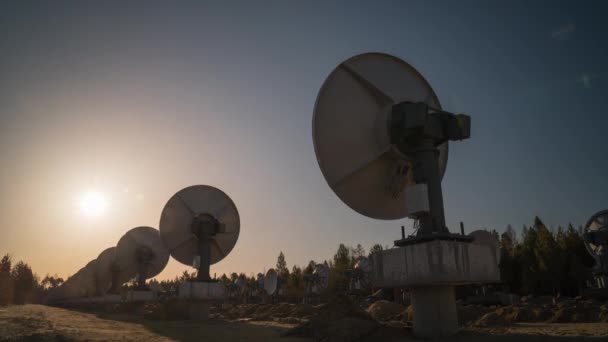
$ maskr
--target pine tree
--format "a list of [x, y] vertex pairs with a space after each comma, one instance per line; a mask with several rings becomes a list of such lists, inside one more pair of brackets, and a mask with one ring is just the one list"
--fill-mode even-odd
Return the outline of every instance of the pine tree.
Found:
[[316, 265], [316, 263], [314, 260], [310, 260], [309, 262], [303, 271], [303, 273], [307, 275], [311, 275], [313, 272]]
[[13, 300], [13, 304], [23, 304], [27, 303], [31, 301], [34, 289], [37, 287], [37, 283], [36, 278], [33, 273], [29, 265], [20, 260], [13, 268], [11, 271], [11, 277], [14, 285]]
[[276, 270], [278, 274], [283, 280], [287, 280], [287, 276], [289, 275], [289, 271], [287, 267], [287, 263], [286, 262], [285, 257], [282, 251], [280, 251], [280, 253], [277, 259], [276, 268]]
[[348, 282], [347, 272], [350, 268], [351, 263], [350, 250], [344, 244], [340, 244], [336, 252], [333, 257], [332, 261], [328, 263], [329, 267], [329, 281], [330, 279], [329, 287], [331, 291], [336, 292], [342, 293], [348, 289], [349, 281]]
[[375, 253], [379, 253], [383, 251], [383, 249], [382, 245], [378, 244], [374, 244], [370, 249], [369, 252], [369, 256], [370, 256]]
[[353, 261], [355, 262], [359, 260], [361, 258], [366, 256], [366, 254], [365, 250], [362, 246], [361, 244], [357, 244], [357, 246], [353, 249], [351, 253]]
[[12, 259], [10, 255], [6, 254], [0, 261], [0, 306], [5, 306], [11, 304], [13, 296], [13, 284], [11, 276], [11, 271]]
[[518, 244], [516, 231], [513, 228], [510, 224], [508, 224], [505, 230], [505, 233], [508, 234], [513, 246]]

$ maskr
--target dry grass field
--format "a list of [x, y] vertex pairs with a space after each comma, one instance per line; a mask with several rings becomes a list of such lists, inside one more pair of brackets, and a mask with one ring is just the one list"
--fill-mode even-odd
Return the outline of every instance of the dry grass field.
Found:
[[[304, 342], [316, 339], [291, 336], [285, 337], [280, 336], [295, 325], [268, 321], [256, 321], [240, 319], [212, 319], [206, 322], [149, 320], [135, 314], [100, 314], [93, 312], [83, 312], [39, 305], [10, 306], [0, 309], [0, 341], [144, 341], [148, 342], [163, 341], [261, 341]], [[583, 340], [608, 341], [608, 323], [515, 323], [507, 326], [493, 327], [468, 327], [447, 341], [500, 341], [526, 342], [545, 341], [573, 342]], [[360, 340], [367, 341], [395, 341], [414, 340], [409, 329], [404, 326], [386, 324]], [[340, 320], [334, 330], [353, 329], [362, 322], [355, 320]], [[342, 334], [334, 336], [323, 336], [325, 341], [340, 341], [345, 339]]]

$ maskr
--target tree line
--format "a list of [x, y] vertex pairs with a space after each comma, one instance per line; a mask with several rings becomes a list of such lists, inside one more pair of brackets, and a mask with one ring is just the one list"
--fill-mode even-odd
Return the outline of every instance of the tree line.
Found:
[[582, 225], [576, 230], [571, 223], [565, 229], [560, 226], [555, 230], [548, 227], [536, 216], [533, 225], [529, 227], [523, 225], [521, 241], [517, 237], [514, 229], [509, 225], [501, 235], [500, 240], [502, 251], [500, 263], [501, 279], [507, 291], [522, 295], [534, 294], [539, 295], [552, 295], [575, 296], [580, 295], [586, 286], [586, 282], [591, 279], [591, 268], [595, 262], [586, 249], [583, 236], [584, 232]]
[[46, 275], [42, 280], [33, 272], [31, 267], [23, 261], [13, 262], [11, 254], [5, 254], [0, 261], [0, 306], [4, 306], [12, 304], [18, 305], [28, 303], [39, 303], [49, 291], [63, 283], [63, 279], [59, 277]]
[[[531, 226], [523, 226], [520, 239], [510, 224], [502, 234], [492, 231], [501, 244], [501, 257], [499, 265], [502, 289], [506, 292], [519, 294], [576, 296], [581, 294], [591, 276], [591, 268], [595, 262], [585, 249], [582, 225], [577, 230], [570, 224], [565, 228], [550, 229], [537, 216]], [[294, 302], [301, 300], [305, 293], [305, 276], [312, 274], [316, 264], [321, 263], [327, 266], [329, 271], [329, 282], [325, 295], [347, 292], [349, 285], [349, 272], [361, 257], [367, 257], [388, 247], [376, 244], [369, 248], [369, 253], [359, 244], [353, 248], [341, 243], [331, 259], [319, 261], [310, 260], [304, 267], [294, 265], [289, 269], [284, 252], [280, 252], [275, 266], [286, 300]], [[61, 285], [64, 280], [59, 277], [46, 275], [42, 280], [34, 273], [29, 265], [22, 261], [14, 263], [11, 256], [7, 254], [0, 261], [0, 305], [40, 302], [49, 291]], [[177, 289], [181, 283], [194, 279], [197, 273], [185, 271], [181, 276], [159, 282], [166, 289]], [[251, 287], [256, 286], [256, 276], [232, 273], [221, 275], [217, 280], [227, 283], [234, 282], [238, 277], [243, 277]]]

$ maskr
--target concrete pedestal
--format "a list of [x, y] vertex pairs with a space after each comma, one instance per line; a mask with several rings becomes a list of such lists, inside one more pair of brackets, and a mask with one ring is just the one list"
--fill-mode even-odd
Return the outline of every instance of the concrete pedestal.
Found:
[[208, 319], [210, 306], [212, 302], [218, 302], [223, 300], [226, 296], [226, 289], [222, 284], [215, 282], [188, 282], [180, 285], [179, 292], [179, 298], [188, 300], [189, 310], [189, 318], [193, 320], [204, 320]]
[[417, 287], [411, 289], [411, 301], [414, 312], [413, 323], [413, 331], [415, 336], [423, 338], [437, 338], [449, 336], [454, 334], [459, 330], [454, 290], [453, 286], [429, 286], [427, 287]]
[[454, 292], [454, 285], [493, 283], [500, 281], [500, 276], [496, 251], [491, 246], [470, 243], [461, 241], [439, 240], [434, 240], [386, 250], [372, 256], [373, 273], [372, 278], [372, 283], [375, 288], [410, 288], [414, 318], [413, 327], [415, 335], [424, 338], [434, 338], [447, 336], [456, 333], [458, 329], [457, 313]]

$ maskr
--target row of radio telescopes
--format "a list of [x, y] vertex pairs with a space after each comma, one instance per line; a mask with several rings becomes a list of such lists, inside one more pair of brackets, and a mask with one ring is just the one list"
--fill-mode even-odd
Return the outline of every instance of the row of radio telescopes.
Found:
[[[143, 226], [131, 229], [122, 236], [115, 247], [107, 248], [59, 287], [50, 293], [49, 302], [71, 302], [116, 301], [121, 299], [120, 291], [124, 283], [135, 279], [135, 286], [128, 299], [135, 300], [150, 300], [155, 298], [157, 292], [163, 291], [157, 282], [146, 284], [145, 280], [155, 277], [166, 267], [170, 256], [182, 263], [194, 267], [198, 270], [196, 280], [200, 282], [215, 282], [209, 275], [209, 266], [220, 261], [231, 252], [239, 236], [240, 224], [238, 211], [232, 200], [219, 189], [204, 184], [185, 188], [174, 195], [166, 204], [161, 215], [159, 229]], [[280, 290], [278, 273], [272, 268], [264, 274], [258, 273], [254, 291], [258, 293], [264, 292], [269, 296], [276, 296]], [[323, 264], [317, 264], [310, 276], [306, 277], [308, 294], [318, 293], [328, 286], [328, 268]], [[237, 296], [247, 289], [246, 279], [239, 277], [232, 283], [226, 285], [222, 290], [225, 297]]]
[[[468, 235], [450, 232], [446, 225], [441, 182], [447, 166], [449, 141], [461, 141], [470, 137], [470, 116], [463, 114], [455, 114], [442, 110], [438, 97], [425, 79], [412, 66], [397, 58], [383, 53], [367, 53], [352, 57], [337, 66], [326, 79], [318, 94], [312, 119], [312, 134], [315, 152], [320, 169], [328, 185], [341, 200], [355, 211], [370, 218], [388, 220], [407, 218], [415, 220], [416, 234], [394, 241], [395, 247], [359, 264], [352, 272], [352, 279], [362, 282], [371, 276], [372, 282], [397, 287], [410, 287], [414, 314], [414, 333], [424, 337], [434, 337], [452, 334], [457, 330], [456, 307], [454, 296], [454, 285], [495, 282], [499, 280], [498, 261], [500, 256], [498, 241], [485, 231], [476, 231]], [[233, 201], [219, 189], [204, 184], [179, 190], [167, 203], [162, 211], [158, 230], [148, 227], [137, 227], [127, 232], [114, 247], [108, 248], [51, 294], [51, 300], [62, 301], [83, 298], [105, 298], [116, 294], [123, 283], [135, 277], [137, 286], [131, 295], [131, 300], [146, 300], [152, 298], [144, 281], [159, 274], [167, 264], [169, 256], [198, 270], [196, 279], [180, 286], [179, 297], [192, 299], [192, 312], [206, 318], [209, 302], [225, 299], [228, 288], [210, 278], [209, 268], [230, 253], [237, 241], [240, 227], [239, 214]], [[598, 263], [595, 270], [599, 287], [605, 287], [608, 270], [608, 212], [599, 212], [586, 224], [585, 244]], [[328, 269], [318, 264], [308, 282], [312, 293], [327, 285]], [[275, 294], [277, 287], [277, 272], [270, 270], [257, 278], [258, 289], [264, 288], [268, 295]]]

